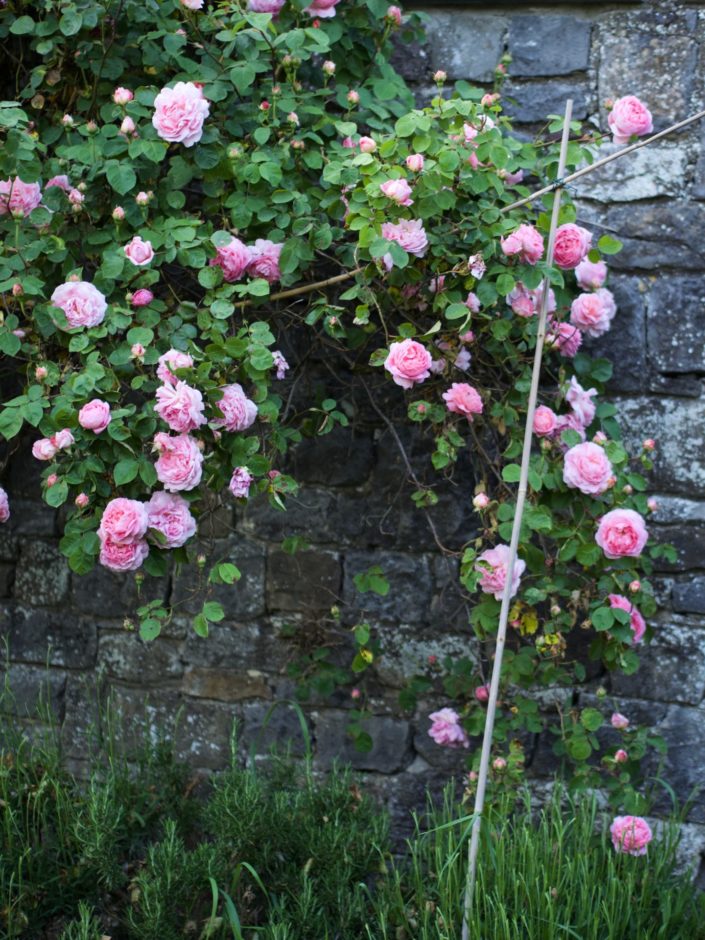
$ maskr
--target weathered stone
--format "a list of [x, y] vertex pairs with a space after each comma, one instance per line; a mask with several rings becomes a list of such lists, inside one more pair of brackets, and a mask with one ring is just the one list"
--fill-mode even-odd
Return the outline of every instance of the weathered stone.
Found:
[[613, 374], [608, 386], [610, 392], [632, 393], [645, 390], [646, 356], [644, 339], [645, 331], [645, 303], [640, 280], [636, 278], [614, 277], [609, 280], [609, 289], [613, 292], [617, 308], [617, 315], [612, 327], [619, 332], [620, 348], [629, 354], [620, 358], [619, 362], [614, 361], [614, 333], [611, 331], [598, 339], [585, 341], [584, 350], [596, 356], [602, 356], [613, 361]]
[[705, 614], [705, 578], [699, 577], [694, 577], [683, 583], [677, 583], [673, 585], [672, 598], [673, 609], [679, 613], [692, 613]]
[[705, 130], [700, 135], [700, 148], [698, 160], [695, 169], [693, 184], [691, 192], [694, 198], [700, 200], [705, 199]]
[[482, 15], [471, 11], [433, 11], [428, 26], [428, 36], [430, 47], [430, 71], [441, 69], [447, 73], [449, 80], [468, 79], [476, 81], [490, 81], [501, 58], [507, 21], [502, 17]]
[[[580, 120], [587, 117], [591, 91], [586, 83], [572, 83], [564, 81], [540, 81], [528, 83], [521, 83], [509, 80], [503, 91], [503, 98], [506, 94], [505, 111], [512, 119], [520, 123], [534, 124], [539, 123], [544, 124], [549, 114], [564, 114], [566, 101], [570, 97], [573, 101], [573, 119]], [[514, 103], [508, 99], [515, 99]]]
[[65, 599], [69, 584], [69, 569], [66, 561], [55, 544], [42, 541], [31, 541], [21, 543], [21, 551], [15, 574], [14, 595], [18, 602], [29, 605], [44, 606], [59, 604]]
[[302, 536], [317, 544], [347, 544], [355, 539], [361, 532], [365, 501], [314, 487], [302, 487], [297, 495], [288, 497], [286, 503], [287, 509], [286, 514], [272, 507], [264, 498], [252, 499], [237, 529], [273, 541], [280, 541], [289, 536]]
[[649, 365], [655, 370], [667, 373], [705, 372], [705, 288], [701, 277], [672, 276], [657, 278], [648, 298], [647, 339]]
[[433, 656], [441, 663], [445, 657], [450, 657], [454, 660], [464, 656], [474, 660], [477, 656], [477, 641], [468, 631], [468, 635], [430, 633], [419, 637], [419, 628], [406, 625], [389, 627], [381, 627], [375, 632], [382, 646], [382, 654], [375, 664], [376, 674], [386, 688], [402, 688], [413, 676], [429, 674], [429, 657]]
[[[633, 201], [680, 194], [684, 189], [688, 157], [683, 149], [672, 144], [654, 144], [647, 148], [631, 153], [628, 159], [616, 160], [595, 172], [584, 176], [578, 183], [581, 198], [608, 203]], [[599, 149], [596, 156], [599, 160], [620, 148], [612, 143], [605, 143]]]
[[512, 17], [509, 26], [509, 50], [512, 57], [511, 76], [542, 76], [559, 75], [587, 69], [589, 63], [591, 22], [571, 16], [551, 15], [543, 13], [538, 15], [521, 15]]
[[[409, 556], [401, 553], [381, 552], [351, 552], [346, 555], [344, 568], [345, 572], [343, 594], [346, 605], [353, 610], [362, 611], [367, 618], [403, 623], [416, 623], [428, 620], [432, 591], [432, 581], [428, 556]], [[371, 591], [361, 595], [354, 583], [355, 575], [362, 573], [375, 566], [379, 566], [390, 585], [388, 592], [384, 597]]]
[[238, 706], [190, 699], [180, 714], [175, 730], [174, 741], [177, 756], [196, 767], [214, 770], [223, 769], [230, 761], [236, 739], [234, 729], [241, 716]]
[[134, 573], [119, 574], [97, 564], [91, 571], [84, 575], [71, 574], [71, 594], [73, 603], [79, 611], [102, 619], [108, 617], [117, 619], [127, 616], [134, 617], [137, 607], [158, 598], [166, 600], [168, 589], [168, 578], [145, 578], [138, 593]]
[[[683, 802], [692, 795], [693, 801], [687, 819], [692, 822], [705, 823], [705, 794], [702, 789], [702, 764], [698, 757], [702, 750], [702, 730], [705, 719], [705, 708], [673, 705], [668, 710], [666, 717], [654, 730], [665, 738], [668, 744], [662, 775], [680, 796]], [[672, 812], [672, 807], [666, 797], [660, 807], [661, 811]]]
[[409, 82], [418, 83], [431, 74], [429, 62], [430, 50], [428, 42], [409, 42], [403, 35], [395, 34], [392, 38], [393, 49], [391, 59], [391, 63], [397, 73]]
[[178, 644], [172, 640], [161, 637], [147, 644], [142, 641], [137, 634], [129, 632], [116, 633], [100, 631], [98, 647], [98, 665], [104, 668], [108, 675], [128, 681], [151, 683], [177, 678], [183, 674], [183, 664], [180, 658]]
[[6, 604], [2, 611], [2, 620], [11, 660], [76, 668], [92, 668], [95, 663], [97, 648], [97, 629], [95, 624], [79, 618], [74, 614]]
[[[260, 616], [265, 611], [265, 548], [256, 542], [239, 535], [227, 543], [216, 545], [210, 559], [211, 564], [216, 560], [232, 562], [241, 571], [241, 579], [233, 584], [208, 585], [208, 599], [222, 603], [228, 620], [244, 620]], [[199, 574], [192, 565], [181, 571], [179, 577], [174, 581], [171, 602], [179, 605], [181, 610], [190, 613], [197, 613], [201, 608], [205, 595], [199, 582]]]
[[316, 765], [322, 769], [329, 769], [336, 760], [349, 763], [357, 770], [372, 770], [387, 774], [398, 772], [407, 764], [410, 758], [411, 731], [408, 722], [385, 716], [374, 716], [364, 722], [364, 729], [371, 735], [373, 743], [372, 749], [365, 753], [355, 750], [354, 744], [347, 732], [349, 717], [343, 712], [328, 710], [313, 714], [314, 721], [316, 748]]
[[254, 669], [245, 674], [232, 670], [215, 670], [197, 667], [190, 667], [184, 672], [181, 689], [187, 695], [199, 698], [213, 699], [228, 702], [242, 701], [248, 699], [271, 699], [271, 690], [265, 676]]
[[24, 538], [37, 536], [52, 537], [56, 535], [56, 511], [43, 502], [36, 499], [27, 499], [17, 498], [13, 497], [11, 507], [10, 528], [20, 536]]
[[11, 664], [2, 672], [0, 681], [5, 683], [9, 693], [0, 696], [0, 711], [10, 714], [37, 719], [38, 709], [47, 707], [60, 720], [66, 683], [66, 675], [62, 672], [17, 664]]
[[14, 581], [15, 571], [15, 566], [12, 564], [4, 563], [0, 563], [0, 597], [7, 598], [11, 595]]
[[674, 564], [663, 559], [657, 559], [656, 566], [659, 571], [677, 571], [702, 568], [705, 555], [705, 526], [699, 525], [683, 525], [677, 527], [654, 525], [650, 529], [660, 543], [672, 543], [677, 553], [677, 559]]
[[[306, 752], [306, 745], [300, 719], [300, 713], [288, 703], [280, 700], [271, 705], [264, 703], [248, 703], [243, 706], [242, 711], [244, 726], [237, 739], [244, 752], [261, 759], [274, 749], [281, 754], [289, 750], [293, 755], [300, 756]], [[306, 717], [306, 724], [310, 733], [310, 718]]]
[[188, 631], [182, 653], [184, 662], [195, 666], [220, 667], [228, 669], [236, 668], [244, 670], [256, 667], [262, 663], [262, 633], [258, 623], [236, 624], [225, 622], [210, 625], [208, 638], [197, 636], [193, 631]]
[[300, 611], [328, 609], [340, 601], [341, 579], [341, 568], [340, 557], [337, 553], [305, 550], [292, 553], [274, 550], [269, 553], [267, 564], [267, 607], [271, 610], [296, 610]]
[[659, 524], [687, 522], [696, 523], [705, 523], [705, 502], [662, 494], [656, 494], [657, 504], [656, 520]]
[[292, 451], [286, 468], [299, 483], [332, 486], [347, 486], [363, 484], [371, 472], [374, 460], [372, 436], [356, 433], [353, 427], [346, 428], [336, 427], [332, 432], [322, 436], [303, 440]]

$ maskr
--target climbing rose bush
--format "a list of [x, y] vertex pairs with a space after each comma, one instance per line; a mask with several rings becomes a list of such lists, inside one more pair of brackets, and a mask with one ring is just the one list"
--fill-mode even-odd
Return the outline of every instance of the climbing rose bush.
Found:
[[[583, 352], [586, 341], [611, 329], [618, 318], [604, 260], [620, 243], [580, 227], [569, 199], [562, 207], [554, 268], [546, 266], [549, 196], [542, 205], [504, 211], [535, 182], [556, 176], [558, 120], [552, 119], [547, 137], [527, 142], [516, 137], [502, 109], [501, 67], [493, 94], [459, 82], [452, 90], [438, 71], [439, 95], [421, 109], [389, 62], [391, 37], [415, 38], [419, 20], [380, 0], [256, 0], [218, 3], [124, 0], [119, 11], [99, 0], [28, 6], [0, 15], [0, 45], [16, 69], [0, 103], [0, 288], [3, 305], [0, 348], [13, 367], [0, 417], [0, 435], [13, 446], [21, 439], [40, 463], [45, 501], [66, 509], [62, 550], [78, 575], [98, 565], [143, 576], [164, 576], [170, 565], [197, 564], [204, 601], [193, 627], [202, 635], [226, 613], [209, 592], [241, 577], [232, 560], [215, 556], [207, 543], [209, 514], [226, 502], [264, 497], [282, 509], [297, 483], [280, 470], [285, 452], [305, 434], [325, 433], [354, 414], [339, 382], [336, 396], [289, 404], [298, 372], [297, 337], [329, 370], [364, 386], [389, 422], [417, 424], [435, 443], [428, 475], [415, 479], [414, 503], [432, 516], [443, 477], [451, 477], [459, 454], [469, 454], [476, 484], [466, 497], [478, 513], [479, 531], [461, 554], [461, 584], [471, 604], [471, 628], [480, 640], [492, 640], [504, 584], [526, 403], [544, 277], [549, 277], [547, 359], [529, 478], [530, 492], [512, 587], [511, 629], [498, 724], [496, 767], [508, 769], [504, 743], [540, 729], [547, 719], [524, 689], [582, 681], [585, 668], [570, 650], [574, 635], [592, 637], [589, 655], [611, 670], [635, 671], [643, 621], [655, 610], [648, 574], [660, 549], [648, 541], [646, 482], [652, 444], [633, 456], [622, 445], [615, 407], [601, 399], [612, 366]], [[434, 740], [458, 746], [482, 730], [486, 668], [470, 659], [436, 665], [454, 707], [432, 714]], [[555, 749], [589, 774], [601, 713], [591, 709], [564, 714]], [[618, 139], [648, 131], [649, 113], [625, 98], [615, 104], [609, 123]], [[155, 600], [138, 611], [142, 638], [153, 639], [174, 613]], [[379, 649], [365, 624], [355, 630], [357, 674], [371, 666]], [[576, 124], [568, 154], [569, 169], [592, 156]], [[619, 779], [630, 779], [646, 740], [634, 737]], [[361, 590], [384, 591], [384, 574], [373, 570], [360, 580]], [[13, 495], [1, 491], [0, 520], [8, 519]]]

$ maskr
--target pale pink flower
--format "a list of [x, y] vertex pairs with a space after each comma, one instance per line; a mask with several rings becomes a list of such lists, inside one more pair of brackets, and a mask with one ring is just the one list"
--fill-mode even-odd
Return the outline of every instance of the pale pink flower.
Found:
[[481, 414], [483, 410], [483, 405], [482, 400], [477, 390], [467, 383], [453, 383], [450, 389], [445, 392], [442, 396], [446, 404], [448, 411], [460, 414], [464, 416], [472, 423], [475, 414]]
[[489, 504], [490, 500], [486, 493], [480, 492], [473, 497], [472, 503], [474, 508], [479, 511], [485, 509]]
[[411, 339], [406, 339], [400, 342], [390, 343], [389, 352], [384, 364], [385, 369], [391, 374], [394, 382], [405, 389], [410, 389], [414, 384], [421, 383], [429, 377], [432, 358], [427, 349], [421, 344]]
[[460, 723], [460, 718], [457, 712], [450, 708], [444, 708], [429, 715], [429, 719], [432, 723], [431, 727], [428, 732], [436, 744], [453, 748], [468, 748], [470, 743], [468, 736]]
[[323, 62], [321, 67], [323, 72], [328, 76], [333, 76], [336, 71], [336, 65], [332, 60], [327, 60]]
[[149, 305], [154, 299], [154, 295], [151, 290], [142, 288], [135, 291], [132, 295], [129, 302], [134, 307], [141, 307]]
[[[479, 584], [482, 591], [493, 595], [497, 600], [501, 600], [507, 579], [508, 566], [510, 550], [506, 544], [499, 544], [493, 548], [487, 550], [479, 555], [475, 565], [475, 570], [481, 573]], [[515, 596], [518, 590], [521, 576], [525, 570], [526, 564], [523, 560], [516, 558], [514, 563], [510, 597]]]
[[592, 243], [592, 234], [587, 230], [573, 223], [567, 223], [558, 227], [555, 238], [554, 251], [554, 261], [557, 266], [564, 269], [573, 269], [577, 267], [589, 251]]
[[74, 188], [75, 189], [71, 189], [68, 195], [69, 202], [74, 206], [74, 210], [78, 208], [84, 203], [85, 197], [83, 193], [79, 190]]
[[271, 13], [274, 17], [278, 15], [285, 3], [285, 0], [248, 0], [248, 9], [253, 12], [262, 13]]
[[278, 350], [273, 350], [272, 354], [274, 362], [274, 366], [276, 369], [276, 376], [277, 380], [282, 380], [285, 378], [286, 374], [290, 367], [282, 353]]
[[164, 87], [154, 100], [155, 113], [151, 119], [159, 137], [167, 141], [181, 143], [186, 147], [191, 147], [201, 139], [204, 120], [209, 114], [209, 105], [200, 88], [192, 82], [177, 82], [173, 88]]
[[305, 8], [303, 12], [320, 19], [335, 17], [336, 13], [335, 7], [341, 0], [314, 0], [309, 6]]
[[499, 175], [503, 179], [507, 186], [513, 186], [522, 182], [524, 178], [524, 173], [523, 169], [519, 169], [514, 172], [509, 172], [505, 170], [500, 171]]
[[194, 430], [206, 423], [202, 393], [197, 389], [193, 388], [183, 381], [178, 380], [175, 385], [168, 383], [157, 389], [156, 394], [157, 403], [154, 407], [155, 412], [168, 424], [171, 430], [182, 433]]
[[470, 274], [477, 280], [481, 280], [486, 270], [486, 264], [483, 258], [480, 254], [473, 254], [468, 259], [468, 269]]
[[626, 596], [615, 594], [609, 594], [608, 599], [611, 608], [619, 608], [624, 610], [630, 612], [630, 624], [633, 635], [633, 643], [636, 645], [642, 641], [646, 628], [644, 619], [640, 612]]
[[131, 345], [130, 353], [132, 359], [143, 359], [146, 351], [144, 345], [140, 343], [135, 343]]
[[492, 766], [494, 770], [500, 772], [505, 770], [507, 766], [506, 758], [498, 757], [493, 760]]
[[470, 352], [463, 346], [461, 346], [453, 363], [455, 368], [466, 373], [470, 366], [472, 357]]
[[628, 753], [623, 749], [618, 749], [614, 755], [614, 759], [616, 763], [624, 763], [628, 761]]
[[581, 346], [583, 337], [581, 331], [575, 326], [569, 323], [552, 320], [550, 324], [550, 333], [546, 333], [546, 345], [555, 347], [562, 356], [569, 358], [573, 358]]
[[429, 283], [429, 291], [434, 294], [442, 292], [445, 288], [446, 275], [439, 275], [431, 279]]
[[377, 148], [377, 144], [374, 139], [367, 136], [361, 136], [358, 144], [361, 151], [365, 153], [370, 153], [375, 152]]
[[85, 508], [89, 503], [89, 496], [84, 492], [80, 492], [76, 497], [74, 501], [76, 506], [79, 508]]
[[202, 9], [204, 0], [180, 0], [181, 5], [188, 9], [192, 11], [198, 11]]
[[135, 97], [132, 91], [121, 86], [116, 88], [113, 94], [113, 101], [117, 104], [123, 106], [130, 102]]
[[488, 699], [489, 701], [490, 688], [489, 684], [485, 683], [485, 684], [478, 686], [474, 689], [474, 696], [476, 700], [482, 704], [487, 703]]
[[74, 437], [70, 429], [64, 428], [51, 437], [52, 444], [59, 450], [65, 449], [71, 446], [75, 443]]
[[[428, 247], [428, 240], [421, 220], [408, 220], [404, 219], [397, 223], [382, 223], [381, 234], [385, 239], [396, 242], [408, 253], [418, 257], [424, 257]], [[388, 272], [393, 266], [393, 260], [391, 254], [387, 254], [382, 258]]]
[[595, 538], [596, 542], [608, 559], [617, 559], [623, 557], [636, 557], [640, 555], [648, 539], [648, 533], [642, 517], [638, 512], [628, 509], [614, 509], [600, 518]]
[[380, 184], [380, 189], [385, 196], [397, 204], [404, 206], [412, 205], [414, 201], [410, 198], [412, 190], [405, 179], [392, 179]]
[[627, 144], [632, 136], [643, 136], [653, 131], [653, 123], [652, 116], [648, 108], [635, 96], [629, 95], [616, 100], [608, 116], [608, 124], [613, 135], [613, 139], [616, 144]]
[[45, 185], [45, 190], [54, 187], [61, 188], [64, 192], [69, 193], [72, 188], [68, 175], [58, 175], [51, 178]]
[[210, 260], [209, 265], [222, 268], [224, 280], [228, 282], [234, 282], [241, 279], [252, 259], [252, 251], [240, 239], [233, 237], [231, 241], [225, 245], [216, 247], [216, 257]]
[[582, 387], [575, 376], [572, 376], [568, 390], [566, 394], [566, 400], [570, 405], [574, 414], [579, 420], [584, 427], [588, 427], [594, 419], [595, 415], [596, 407], [592, 399], [597, 394], [597, 390], [593, 388], [586, 390]]
[[600, 260], [593, 262], [586, 258], [578, 264], [575, 270], [576, 279], [579, 286], [584, 290], [595, 290], [603, 286], [607, 275], [607, 267], [604, 261]]
[[140, 540], [129, 543], [122, 543], [116, 542], [109, 538], [103, 538], [101, 542], [99, 558], [100, 564], [109, 569], [118, 572], [131, 571], [139, 569], [149, 554], [149, 548], [146, 540]]
[[223, 416], [212, 422], [215, 427], [224, 427], [227, 431], [240, 432], [245, 430], [253, 424], [257, 416], [257, 405], [247, 397], [241, 385], [237, 384], [231, 384], [223, 388], [223, 397], [217, 402], [216, 411]]
[[107, 504], [103, 512], [98, 532], [99, 537], [103, 540], [107, 538], [116, 543], [131, 543], [141, 539], [146, 535], [148, 524], [147, 509], [144, 503], [122, 497], [118, 497]]
[[26, 183], [18, 177], [10, 177], [9, 179], [0, 181], [0, 216], [10, 213], [19, 218], [29, 215], [41, 202], [41, 187], [38, 182]]
[[127, 114], [123, 119], [120, 126], [120, 133], [126, 136], [130, 136], [135, 132], [136, 128], [134, 120]]
[[646, 855], [648, 843], [653, 839], [653, 834], [646, 820], [641, 817], [631, 816], [620, 816], [615, 818], [610, 827], [610, 832], [613, 845], [616, 851], [634, 856]]
[[116, 221], [122, 221], [125, 217], [125, 213], [124, 208], [120, 206], [116, 206], [112, 212], [112, 218]]
[[69, 328], [85, 327], [90, 328], [98, 325], [103, 321], [107, 308], [107, 302], [105, 296], [91, 283], [83, 281], [70, 281], [57, 287], [53, 292], [50, 299], [53, 305], [63, 310]]
[[580, 294], [572, 301], [570, 320], [571, 324], [592, 337], [599, 337], [610, 329], [611, 322], [616, 312], [616, 308], [612, 294], [604, 287], [593, 292]]
[[47, 378], [48, 374], [47, 368], [43, 366], [38, 366], [35, 370], [35, 379], [38, 381], [42, 381]]
[[643, 441], [642, 446], [644, 450], [650, 451], [654, 451], [656, 447], [656, 443], [654, 439], [648, 438]]
[[154, 438], [154, 448], [158, 451], [159, 456], [155, 464], [158, 479], [168, 491], [172, 492], [193, 490], [201, 481], [203, 457], [197, 440], [187, 433], [172, 435], [159, 431]]
[[188, 501], [181, 496], [166, 492], [158, 491], [153, 494], [146, 506], [148, 521], [148, 528], [162, 534], [165, 540], [155, 539], [156, 544], [170, 549], [183, 546], [195, 533], [197, 528], [196, 521], [191, 513]]
[[128, 244], [124, 246], [123, 250], [127, 258], [136, 266], [143, 266], [148, 264], [154, 259], [154, 253], [151, 242], [148, 240], [144, 241], [140, 236], [134, 236]]
[[47, 488], [53, 487], [57, 483], [59, 478], [57, 474], [53, 473], [46, 478], [45, 484]]
[[192, 368], [194, 364], [193, 358], [188, 354], [175, 349], [170, 349], [159, 357], [156, 373], [159, 379], [166, 384], [175, 384], [179, 381], [178, 377], [171, 372], [169, 367], [174, 370]]
[[533, 427], [533, 431], [537, 436], [544, 437], [552, 435], [556, 429], [557, 423], [557, 417], [553, 410], [546, 406], [542, 405], [537, 407], [534, 414]]
[[52, 441], [48, 438], [43, 438], [34, 442], [32, 449], [32, 454], [36, 459], [44, 461], [52, 460], [56, 454], [58, 449]]
[[612, 727], [618, 730], [626, 730], [629, 726], [630, 723], [628, 718], [618, 712], [612, 714], [610, 721]]
[[479, 299], [475, 293], [471, 291], [468, 294], [465, 301], [464, 300], [465, 305], [471, 312], [475, 313], [479, 312], [481, 305]]
[[107, 402], [99, 399], [93, 399], [81, 408], [78, 415], [78, 421], [80, 426], [85, 429], [94, 431], [95, 434], [99, 434], [107, 428], [111, 421], [110, 406]]
[[402, 12], [400, 8], [396, 5], [392, 5], [388, 7], [385, 18], [389, 20], [399, 27], [402, 25]]
[[445, 71], [439, 69], [439, 70], [435, 71], [433, 75], [433, 80], [437, 83], [442, 83], [446, 81], [447, 77], [447, 73]]
[[347, 101], [352, 105], [357, 105], [360, 101], [360, 96], [358, 91], [354, 89], [351, 89], [346, 96]]
[[257, 239], [254, 245], [250, 247], [251, 256], [247, 268], [247, 273], [251, 276], [258, 278], [263, 278], [271, 284], [280, 279], [281, 275], [279, 267], [279, 260], [284, 243], [275, 243], [266, 239]]
[[348, 136], [343, 139], [342, 144], [343, 148], [348, 149], [356, 149], [357, 145], [352, 137]]
[[657, 512], [658, 508], [658, 502], [655, 498], [651, 497], [647, 499], [647, 507], [649, 512], [653, 513]]
[[405, 162], [408, 169], [413, 172], [421, 172], [424, 168], [424, 156], [419, 153], [414, 153], [407, 156]]
[[585, 442], [572, 447], [565, 453], [563, 471], [563, 479], [567, 486], [577, 489], [587, 495], [598, 495], [606, 491], [609, 487], [609, 481], [613, 472], [613, 468], [602, 447], [592, 442]]
[[141, 206], [145, 206], [149, 204], [152, 198], [153, 194], [150, 190], [150, 192], [140, 191], [135, 197], [135, 202]]
[[518, 256], [520, 261], [522, 261], [534, 266], [541, 258], [544, 250], [544, 238], [533, 225], [521, 224], [515, 231], [500, 240], [502, 252], [507, 256]]
[[232, 495], [237, 498], [248, 498], [250, 487], [254, 480], [254, 476], [249, 471], [247, 467], [242, 466], [234, 468], [229, 485], [229, 489]]
[[[531, 317], [538, 313], [543, 296], [543, 288], [527, 289], [522, 282], [517, 282], [516, 286], [507, 296], [507, 301], [514, 313], [523, 317]], [[556, 311], [556, 300], [554, 290], [549, 287], [547, 306], [547, 314]]]

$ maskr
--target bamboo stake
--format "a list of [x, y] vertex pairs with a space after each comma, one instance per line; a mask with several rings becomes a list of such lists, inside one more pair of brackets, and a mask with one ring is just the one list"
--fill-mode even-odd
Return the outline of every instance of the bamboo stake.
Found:
[[[502, 598], [497, 638], [490, 687], [473, 816], [472, 833], [468, 849], [468, 868], [465, 892], [462, 931], [462, 940], [469, 940], [469, 924], [474, 892], [479, 841], [501, 673], [502, 660], [506, 638], [513, 574], [517, 553], [527, 486], [533, 431], [533, 421], [537, 398], [547, 317], [547, 312], [550, 284], [546, 276], [543, 281], [538, 328], [526, 419], [520, 477], [506, 572], [506, 580]], [[552, 266], [556, 228], [558, 224], [562, 188], [560, 183], [556, 186], [546, 256], [547, 265]], [[559, 160], [558, 176], [559, 182], [565, 170], [573, 101], [567, 99]]]

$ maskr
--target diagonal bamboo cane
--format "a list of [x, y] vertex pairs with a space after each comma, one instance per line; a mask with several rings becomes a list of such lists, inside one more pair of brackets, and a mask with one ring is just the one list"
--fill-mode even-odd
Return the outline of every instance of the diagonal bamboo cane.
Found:
[[[516, 560], [527, 488], [533, 429], [533, 422], [536, 405], [546, 327], [549, 290], [549, 278], [545, 276], [542, 286], [541, 302], [531, 384], [528, 401], [519, 484], [507, 565], [505, 586], [503, 592], [482, 747], [473, 817], [471, 838], [468, 849], [468, 867], [465, 891], [462, 932], [462, 940], [469, 940], [469, 925], [475, 885], [478, 850], [496, 711], [503, 655], [506, 638], [513, 572]], [[555, 191], [546, 257], [548, 266], [552, 265], [556, 229], [558, 224], [562, 187], [557, 185]], [[559, 159], [558, 178], [560, 182], [565, 170], [573, 100], [567, 99]]]

